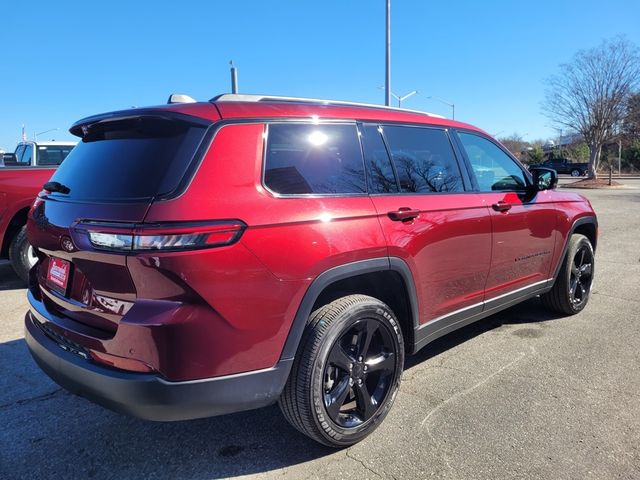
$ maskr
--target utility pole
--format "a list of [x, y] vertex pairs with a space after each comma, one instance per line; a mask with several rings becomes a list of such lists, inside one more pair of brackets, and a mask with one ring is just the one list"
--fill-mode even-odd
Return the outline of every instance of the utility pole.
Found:
[[391, 0], [386, 0], [386, 44], [385, 67], [385, 106], [391, 106], [391, 22]]
[[619, 138], [618, 141], [618, 148], [619, 146], [618, 153], [618, 174], [620, 177], [621, 173], [621, 138]]
[[231, 69], [230, 68], [231, 74], [231, 93], [233, 94], [237, 94], [238, 92], [237, 68], [234, 65], [233, 61], [230, 61]]
[[558, 147], [559, 145], [559, 155], [561, 159], [562, 157], [562, 135], [563, 131], [561, 128], [559, 131]]

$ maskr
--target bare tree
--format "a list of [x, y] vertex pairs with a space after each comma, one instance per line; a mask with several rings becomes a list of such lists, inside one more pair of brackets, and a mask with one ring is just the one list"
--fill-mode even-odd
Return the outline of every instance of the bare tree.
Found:
[[543, 109], [548, 117], [560, 127], [576, 131], [582, 135], [589, 148], [589, 178], [596, 178], [598, 165], [603, 145], [615, 134], [614, 129], [619, 125], [625, 114], [626, 103], [640, 82], [640, 58], [637, 47], [622, 37], [611, 40], [603, 41], [599, 47], [579, 51], [570, 63], [560, 65], [560, 73], [549, 78]]
[[528, 145], [524, 140], [522, 136], [517, 133], [514, 133], [508, 136], [498, 138], [499, 142], [504, 146], [515, 156], [519, 159], [523, 159], [523, 152], [525, 152]]

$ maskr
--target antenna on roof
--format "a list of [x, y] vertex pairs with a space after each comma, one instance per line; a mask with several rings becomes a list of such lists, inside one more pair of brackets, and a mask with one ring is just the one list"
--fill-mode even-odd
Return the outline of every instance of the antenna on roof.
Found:
[[189, 96], [184, 94], [179, 94], [175, 93], [177, 94], [171, 94], [168, 99], [167, 103], [169, 104], [184, 103], [196, 103], [196, 100]]
[[237, 94], [238, 92], [238, 88], [237, 69], [233, 63], [233, 59], [229, 62], [231, 67], [230, 69], [231, 75], [231, 90], [232, 94]]

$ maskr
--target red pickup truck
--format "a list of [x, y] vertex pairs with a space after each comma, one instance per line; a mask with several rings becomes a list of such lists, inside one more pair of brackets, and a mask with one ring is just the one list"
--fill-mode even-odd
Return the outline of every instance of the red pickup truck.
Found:
[[0, 167], [0, 259], [9, 259], [14, 269], [20, 278], [26, 281], [29, 269], [37, 260], [26, 238], [25, 228], [28, 211], [35, 197], [52, 175], [58, 166], [75, 145], [75, 142], [39, 142], [25, 141], [18, 145], [14, 154], [5, 155]]

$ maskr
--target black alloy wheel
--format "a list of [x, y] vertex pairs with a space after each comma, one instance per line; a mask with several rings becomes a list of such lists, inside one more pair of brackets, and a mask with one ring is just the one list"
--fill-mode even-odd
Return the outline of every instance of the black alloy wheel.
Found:
[[595, 259], [594, 250], [590, 241], [586, 236], [579, 234], [572, 234], [569, 240], [566, 253], [551, 290], [540, 297], [545, 306], [562, 314], [573, 315], [583, 310], [589, 299], [593, 283]]
[[341, 297], [315, 310], [311, 315], [294, 361], [290, 375], [279, 400], [279, 405], [286, 419], [299, 431], [324, 445], [341, 448], [355, 444], [373, 432], [382, 422], [391, 408], [400, 384], [404, 362], [404, 342], [400, 325], [393, 312], [387, 305], [375, 298], [359, 294]]
[[366, 422], [372, 417], [389, 393], [395, 370], [396, 343], [390, 330], [377, 319], [370, 318], [357, 321], [337, 340], [330, 351], [324, 371], [324, 405], [330, 419], [338, 425], [345, 428], [353, 428]]
[[569, 297], [575, 308], [580, 308], [587, 300], [591, 287], [593, 276], [593, 251], [589, 245], [583, 245], [576, 251], [571, 264], [571, 269], [569, 287]]

